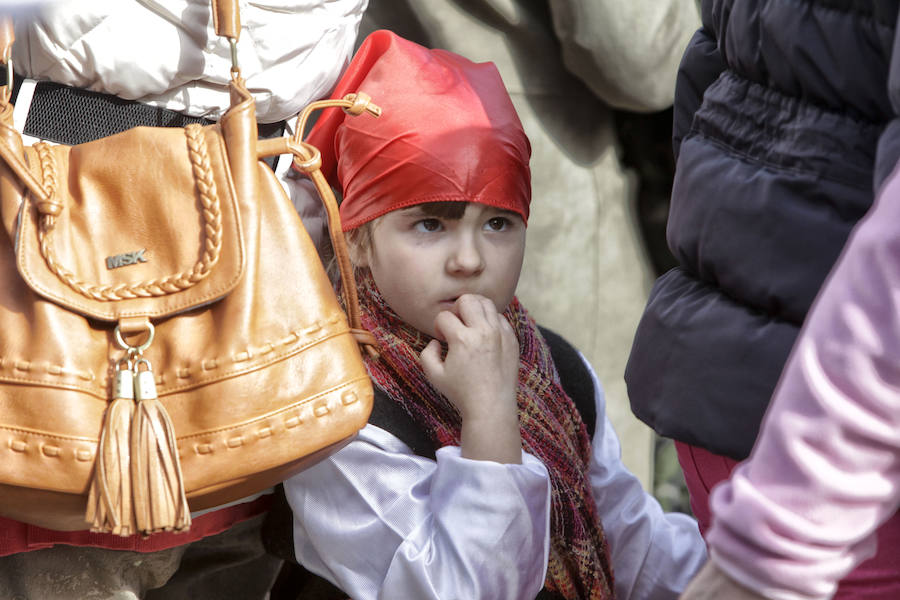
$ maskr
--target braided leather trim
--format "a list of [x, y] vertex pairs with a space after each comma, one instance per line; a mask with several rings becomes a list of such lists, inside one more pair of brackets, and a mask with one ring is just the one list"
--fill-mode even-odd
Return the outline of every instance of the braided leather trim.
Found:
[[[184, 128], [195, 182], [200, 195], [204, 225], [204, 253], [191, 269], [165, 277], [130, 284], [100, 285], [79, 280], [72, 272], [59, 264], [52, 245], [51, 234], [55, 225], [56, 217], [63, 208], [59, 202], [50, 201], [37, 205], [41, 216], [38, 231], [41, 253], [49, 269], [72, 290], [86, 297], [100, 301], [114, 301], [133, 298], [162, 296], [188, 289], [206, 278], [219, 260], [222, 244], [222, 229], [220, 205], [201, 124], [190, 124]], [[47, 143], [40, 142], [34, 145], [40, 159], [44, 183], [50, 198], [56, 198], [57, 177], [55, 161]]]

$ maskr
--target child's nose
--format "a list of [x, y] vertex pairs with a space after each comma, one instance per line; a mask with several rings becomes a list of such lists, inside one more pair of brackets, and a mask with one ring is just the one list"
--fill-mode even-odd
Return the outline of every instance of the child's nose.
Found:
[[480, 273], [485, 267], [483, 254], [479, 246], [477, 241], [469, 236], [461, 236], [449, 258], [448, 263], [448, 267], [449, 271], [455, 274], [463, 274], [467, 275]]

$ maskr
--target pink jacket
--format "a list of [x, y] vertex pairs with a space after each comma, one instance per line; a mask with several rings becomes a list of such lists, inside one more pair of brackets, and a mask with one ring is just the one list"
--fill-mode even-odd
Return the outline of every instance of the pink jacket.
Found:
[[714, 522], [708, 537], [712, 559], [733, 579], [774, 599], [825, 599], [835, 592], [837, 581], [874, 552], [874, 529], [900, 508], [900, 172], [894, 171], [871, 210], [855, 229], [841, 257], [815, 303], [779, 383], [750, 458], [736, 469], [731, 479], [714, 490], [711, 500]]

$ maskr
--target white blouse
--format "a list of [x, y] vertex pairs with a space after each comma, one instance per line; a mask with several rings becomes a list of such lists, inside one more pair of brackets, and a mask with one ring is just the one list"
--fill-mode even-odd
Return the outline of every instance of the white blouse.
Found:
[[[402, 441], [380, 428], [368, 424], [357, 438], [336, 454], [285, 482], [285, 492], [294, 512], [294, 537], [296, 557], [307, 569], [330, 580], [355, 600], [400, 598], [533, 599], [543, 586], [549, 549], [550, 483], [545, 466], [524, 451], [521, 466], [463, 459], [457, 446], [438, 449], [435, 461], [415, 455]], [[675, 599], [706, 559], [706, 549], [695, 521], [686, 515], [665, 512], [621, 462], [619, 442], [605, 413], [605, 398], [592, 369], [598, 415], [589, 478], [611, 552], [617, 599], [652, 600]]]

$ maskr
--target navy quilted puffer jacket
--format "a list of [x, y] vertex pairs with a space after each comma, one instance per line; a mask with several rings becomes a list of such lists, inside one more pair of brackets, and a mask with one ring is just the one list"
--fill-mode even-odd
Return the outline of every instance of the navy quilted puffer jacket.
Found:
[[713, 0], [702, 3], [703, 28], [695, 34], [681, 62], [675, 100], [674, 141], [677, 162], [667, 233], [669, 245], [680, 265], [657, 280], [637, 331], [625, 375], [633, 412], [660, 434], [738, 459], [748, 456], [768, 402], [805, 315], [853, 227], [871, 205], [878, 184], [894, 161], [878, 161], [886, 167], [875, 169], [875, 157], [880, 135], [894, 114], [888, 98], [887, 81], [898, 9], [896, 1], [828, 0]]

